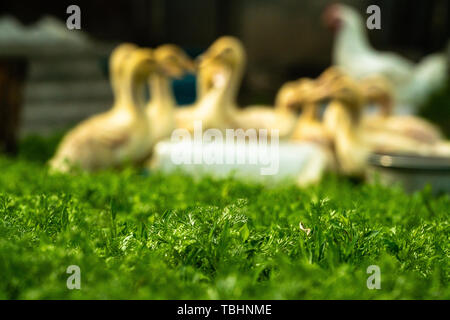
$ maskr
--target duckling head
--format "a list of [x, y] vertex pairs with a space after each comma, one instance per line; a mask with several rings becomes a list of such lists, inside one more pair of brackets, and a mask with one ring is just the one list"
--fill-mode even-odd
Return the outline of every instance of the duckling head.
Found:
[[187, 73], [195, 73], [196, 69], [195, 65], [192, 59], [179, 47], [175, 45], [171, 44], [166, 44], [160, 46], [155, 49], [154, 53], [155, 59], [158, 65], [158, 70], [162, 72], [168, 76], [174, 78], [179, 78], [183, 77]]
[[208, 49], [206, 52], [199, 56], [198, 60], [198, 64], [199, 68], [201, 68], [209, 65], [212, 63], [218, 63], [226, 66], [234, 70], [238, 70], [243, 69], [246, 62], [246, 55], [244, 47], [241, 41], [234, 37], [228, 36], [224, 36], [215, 41]]
[[306, 116], [310, 116], [312, 118], [316, 118], [318, 115], [318, 109], [317, 105], [319, 101], [323, 99], [323, 95], [322, 92], [317, 84], [317, 81], [307, 78], [301, 78], [298, 83], [296, 92], [298, 101], [300, 101], [301, 104]]
[[317, 109], [317, 104], [322, 98], [321, 91], [319, 91], [315, 80], [308, 78], [302, 78], [298, 80], [288, 83], [281, 88], [277, 96], [277, 104], [284, 104], [290, 111], [302, 116], [303, 119], [309, 119], [311, 120], [317, 117], [318, 110]]
[[279, 89], [275, 99], [275, 106], [280, 110], [295, 113], [302, 107], [298, 100], [297, 95], [297, 88], [298, 84], [297, 81], [291, 81], [286, 83]]
[[348, 132], [358, 125], [361, 117], [362, 106], [364, 105], [364, 100], [359, 87], [355, 81], [349, 77], [340, 77], [339, 80], [332, 83], [325, 84], [324, 87], [319, 90], [323, 90], [322, 97], [332, 100], [331, 102], [325, 111], [324, 116], [324, 122], [325, 126], [330, 132], [330, 134], [336, 133], [339, 128], [343, 129]]
[[157, 64], [155, 59], [153, 50], [146, 48], [139, 48], [131, 53], [129, 59], [125, 61], [124, 68], [127, 75], [132, 75], [136, 78], [141, 79], [145, 79], [150, 73], [155, 71], [157, 67]]
[[360, 89], [356, 81], [349, 77], [344, 75], [332, 82], [319, 82], [318, 91], [321, 99], [327, 99], [327, 98], [340, 103], [349, 111], [356, 123], [358, 120], [364, 104], [364, 98]]
[[130, 56], [132, 52], [139, 47], [134, 44], [130, 43], [123, 43], [116, 47], [112, 52], [109, 59], [110, 76], [113, 87], [116, 89], [119, 85], [118, 83], [123, 74], [124, 68], [123, 69], [124, 63]]
[[292, 137], [294, 140], [307, 141], [314, 143], [328, 150], [332, 150], [333, 144], [332, 139], [323, 125], [319, 110], [319, 104], [323, 97], [323, 93], [318, 86], [315, 80], [307, 78], [302, 78], [294, 82], [295, 88], [294, 96], [295, 102], [294, 107], [299, 114], [297, 126]]
[[217, 61], [210, 60], [207, 64], [205, 64], [198, 69], [197, 80], [199, 84], [201, 91], [206, 92], [214, 88], [224, 88], [228, 83], [232, 76], [233, 72], [231, 68]]

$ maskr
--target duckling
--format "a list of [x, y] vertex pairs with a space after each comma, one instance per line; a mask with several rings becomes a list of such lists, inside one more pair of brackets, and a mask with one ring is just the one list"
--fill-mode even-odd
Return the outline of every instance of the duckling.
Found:
[[[296, 174], [296, 180], [298, 185], [302, 187], [317, 183], [322, 179], [324, 172], [336, 170], [336, 160], [334, 154], [332, 140], [319, 118], [319, 109], [318, 104], [323, 98], [325, 92], [321, 91], [314, 80], [307, 78], [301, 78], [295, 81], [291, 81], [282, 86], [277, 94], [276, 103], [276, 109], [285, 109], [289, 112], [296, 114], [297, 118], [296, 123], [289, 139], [293, 143], [301, 147], [311, 148], [312, 152], [303, 166], [302, 171]], [[295, 150], [288, 150], [291, 153]], [[290, 157], [286, 154], [285, 157]]]
[[146, 111], [150, 126], [152, 141], [156, 142], [169, 136], [176, 127], [175, 108], [177, 104], [171, 88], [171, 79], [178, 79], [183, 77], [187, 72], [191, 73], [195, 73], [195, 66], [193, 62], [181, 48], [172, 44], [167, 44], [157, 47], [154, 51], [154, 55], [157, 66], [156, 71], [149, 76], [150, 89], [150, 100], [146, 107]]
[[216, 40], [198, 59], [198, 64], [200, 68], [206, 68], [211, 67], [209, 77], [205, 77], [201, 83], [201, 91], [208, 90], [211, 85], [211, 76], [215, 77], [213, 72], [217, 72], [217, 79], [220, 79], [223, 72], [230, 72], [230, 80], [226, 83], [227, 87], [227, 107], [236, 108], [236, 98], [241, 84], [246, 63], [246, 55], [245, 50], [241, 42], [237, 38], [229, 36], [223, 36]]
[[[339, 82], [335, 82], [331, 85], [327, 84], [328, 88], [325, 88], [324, 92], [328, 91], [331, 100], [324, 113], [324, 125], [329, 135], [333, 137], [333, 141], [334, 149], [338, 170], [345, 175], [358, 176], [364, 176], [367, 159], [370, 154], [370, 149], [360, 137], [359, 122], [360, 115], [363, 103], [363, 99], [357, 86], [350, 78], [341, 78]], [[325, 83], [328, 82], [328, 74], [325, 78]]]
[[220, 38], [210, 46], [210, 48], [202, 55], [201, 62], [202, 65], [207, 65], [212, 63], [217, 64], [228, 70], [231, 74], [230, 79], [226, 85], [227, 89], [222, 103], [225, 110], [225, 114], [228, 119], [227, 121], [235, 128], [250, 129], [266, 129], [270, 135], [272, 129], [278, 130], [279, 138], [287, 138], [291, 133], [296, 123], [296, 115], [290, 112], [284, 112], [287, 110], [269, 106], [249, 106], [242, 109], [238, 107], [236, 100], [239, 88], [241, 84], [246, 62], [246, 54], [243, 45], [238, 39], [228, 36]]
[[[444, 137], [437, 127], [427, 121], [416, 116], [409, 115], [393, 115], [393, 90], [390, 81], [385, 77], [381, 75], [373, 75], [361, 79], [358, 83], [364, 99], [365, 106], [364, 111], [367, 111], [370, 104], [374, 103], [378, 105], [380, 112], [376, 114], [371, 114], [363, 113], [362, 126], [368, 130], [376, 130], [389, 131], [393, 133], [400, 134], [425, 143], [436, 143]], [[339, 80], [340, 78], [348, 76], [341, 68], [334, 66], [327, 69], [320, 77], [322, 83], [331, 83]]]
[[322, 98], [322, 93], [318, 90], [316, 82], [314, 80], [307, 78], [301, 78], [296, 83], [296, 95], [295, 108], [302, 111], [301, 112], [294, 130], [290, 138], [292, 141], [309, 141], [323, 146], [326, 148], [332, 148], [332, 141], [319, 118], [319, 103]]
[[347, 80], [349, 76], [339, 67], [335, 66], [331, 66], [324, 70], [317, 79], [317, 83], [321, 85], [324, 89], [325, 88], [332, 85], [338, 81], [343, 78]]
[[196, 125], [200, 124], [203, 129], [215, 128], [221, 130], [225, 130], [232, 127], [227, 115], [227, 109], [224, 107], [228, 101], [230, 87], [227, 85], [230, 81], [232, 74], [230, 70], [213, 61], [206, 63], [198, 63], [197, 68], [197, 81], [198, 93], [196, 102], [192, 105], [187, 107], [179, 108], [176, 112], [175, 116], [177, 128], [184, 128], [190, 132], [194, 131]]
[[368, 129], [379, 130], [385, 130], [404, 135], [425, 143], [436, 143], [443, 139], [443, 135], [438, 128], [429, 122], [417, 116], [409, 115], [393, 115], [393, 91], [388, 79], [382, 76], [372, 76], [360, 80], [360, 87], [367, 102], [376, 103], [380, 108], [380, 114], [376, 115], [368, 115], [363, 118], [362, 125]]
[[[116, 101], [113, 108], [106, 112], [92, 117], [79, 124], [64, 137], [53, 158], [49, 162], [50, 168], [54, 171], [67, 172], [74, 166], [89, 171], [117, 166], [127, 161], [137, 162], [143, 160], [150, 151], [152, 142], [149, 138], [150, 131], [145, 114], [145, 103], [142, 92], [147, 78], [156, 67], [152, 49], [134, 49], [127, 59], [118, 64], [123, 66], [112, 70], [117, 73], [111, 76], [116, 77], [113, 81], [116, 92]], [[116, 55], [111, 58], [114, 60]]]
[[308, 78], [303, 78], [292, 82], [295, 91], [293, 96], [290, 101], [289, 107], [297, 111], [301, 112], [294, 129], [290, 137], [290, 141], [305, 144], [311, 144], [320, 150], [321, 156], [321, 168], [320, 175], [316, 174], [319, 171], [315, 171], [313, 166], [309, 169], [310, 173], [318, 178], [322, 176], [322, 171], [336, 171], [336, 160], [333, 147], [333, 140], [324, 126], [319, 116], [319, 102], [323, 99], [322, 95], [325, 93], [319, 90], [315, 81]]
[[275, 98], [275, 107], [279, 112], [283, 112], [290, 113], [294, 115], [298, 115], [301, 105], [298, 100], [298, 87], [301, 80], [289, 81], [283, 84], [278, 91]]
[[[339, 168], [342, 173], [349, 175], [361, 176], [365, 174], [366, 163], [367, 159], [371, 152], [390, 152], [411, 153], [425, 155], [435, 155], [438, 153], [436, 146], [430, 145], [403, 135], [381, 130], [375, 131], [365, 129], [361, 124], [361, 119], [365, 100], [358, 84], [349, 77], [343, 76], [336, 81], [327, 84], [323, 91], [328, 91], [328, 95], [331, 100], [325, 111], [324, 118], [324, 123], [326, 128], [333, 137], [334, 141], [334, 147]], [[445, 149], [442, 145], [440, 149]]]
[[115, 48], [112, 52], [109, 59], [109, 76], [114, 99], [113, 107], [121, 105], [121, 100], [123, 96], [121, 88], [123, 77], [124, 62], [128, 59], [132, 52], [139, 48], [138, 46], [132, 43], [122, 43]]

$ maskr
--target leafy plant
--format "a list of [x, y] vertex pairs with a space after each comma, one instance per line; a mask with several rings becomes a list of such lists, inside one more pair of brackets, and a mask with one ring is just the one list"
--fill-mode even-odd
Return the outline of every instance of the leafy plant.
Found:
[[[449, 280], [449, 217], [450, 199], [448, 194], [435, 198], [426, 190], [409, 196], [399, 189], [355, 183], [330, 175], [319, 185], [304, 190], [292, 185], [265, 186], [225, 179], [206, 178], [198, 181], [180, 173], [166, 175], [127, 168], [119, 172], [109, 171], [73, 176], [48, 174], [39, 150], [53, 150], [55, 144], [53, 138], [48, 141], [39, 139], [43, 147], [35, 148], [29, 139], [23, 146], [19, 159], [0, 158], [0, 299], [7, 299], [322, 299], [450, 299]], [[81, 270], [81, 290], [69, 290], [66, 286], [68, 265], [78, 265]], [[381, 290], [369, 290], [366, 285], [368, 265], [379, 265], [381, 272]]]

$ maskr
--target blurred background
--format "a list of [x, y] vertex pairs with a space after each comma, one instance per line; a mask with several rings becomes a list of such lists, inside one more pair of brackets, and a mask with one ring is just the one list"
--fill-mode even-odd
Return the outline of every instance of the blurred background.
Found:
[[[242, 40], [247, 50], [248, 64], [245, 77], [239, 96], [239, 102], [243, 105], [253, 103], [273, 103], [275, 93], [284, 82], [305, 76], [316, 77], [331, 63], [333, 35], [322, 23], [321, 16], [325, 8], [334, 1], [260, 0], [230, 1], [210, 0], [151, 0], [39, 1], [1, 0], [0, 7], [0, 140], [4, 140], [4, 150], [14, 151], [14, 141], [20, 136], [35, 133], [44, 135], [67, 128], [88, 116], [108, 109], [113, 99], [108, 79], [107, 61], [110, 50], [118, 43], [126, 41], [152, 47], [165, 43], [180, 44], [191, 56], [196, 56], [221, 35], [234, 35]], [[397, 0], [349, 0], [340, 2], [352, 5], [365, 17], [368, 5], [375, 4], [381, 7], [381, 30], [369, 30], [371, 44], [377, 49], [394, 51], [415, 61], [432, 52], [448, 50], [450, 0], [425, 0], [419, 1]], [[449, 100], [439, 93], [432, 97], [428, 107], [423, 106], [421, 113], [438, 122], [448, 135], [450, 129]], [[184, 105], [195, 100], [195, 78], [191, 76], [174, 84], [178, 101]], [[65, 25], [68, 15], [65, 10], [71, 3], [81, 7], [81, 30], [68, 31]], [[18, 30], [34, 29], [33, 36], [25, 39]]]

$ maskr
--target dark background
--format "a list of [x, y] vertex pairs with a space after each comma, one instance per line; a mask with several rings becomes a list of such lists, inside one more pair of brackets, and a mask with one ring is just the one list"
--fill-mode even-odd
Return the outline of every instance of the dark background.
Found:
[[[325, 7], [334, 1], [323, 0], [309, 1], [283, 0], [231, 0], [227, 1], [213, 0], [139, 0], [117, 1], [98, 0], [94, 1], [32, 1], [3, 0], [0, 4], [0, 15], [7, 13], [17, 17], [24, 23], [29, 24], [48, 14], [58, 17], [63, 21], [67, 19], [66, 9], [69, 4], [78, 4], [82, 12], [82, 30], [102, 41], [132, 41], [144, 46], [153, 46], [169, 42], [181, 45], [192, 55], [198, 54], [221, 35], [235, 35], [243, 41], [248, 51], [249, 59], [248, 70], [241, 94], [240, 100], [255, 102], [271, 102], [277, 89], [284, 81], [304, 76], [315, 76], [331, 63], [332, 34], [322, 25], [320, 17]], [[416, 61], [424, 55], [444, 48], [449, 37], [449, 17], [450, 5], [448, 0], [426, 0], [420, 1], [398, 0], [359, 1], [341, 1], [356, 6], [362, 14], [370, 3], [381, 6], [382, 29], [368, 32], [376, 49], [397, 51]]]
[[[43, 58], [33, 49], [27, 49], [26, 76], [19, 74], [5, 85], [0, 85], [0, 100], [2, 104], [0, 117], [0, 153], [3, 148], [1, 143], [15, 146], [16, 137], [32, 134], [44, 135], [66, 130], [89, 116], [108, 110], [112, 103], [113, 97], [107, 75], [108, 56], [113, 46], [121, 42], [134, 42], [142, 46], [154, 47], [163, 43], [174, 43], [180, 45], [192, 56], [197, 56], [221, 35], [234, 35], [244, 42], [248, 57], [248, 63], [238, 99], [240, 106], [252, 104], [273, 104], [276, 92], [284, 82], [302, 77], [315, 77], [331, 64], [333, 33], [323, 25], [321, 17], [326, 7], [337, 1], [325, 0], [227, 0], [116, 0], [48, 1], [0, 0], [0, 16], [11, 15], [27, 26], [31, 26], [42, 18], [49, 15], [58, 18], [64, 24], [69, 15], [65, 12], [70, 4], [77, 4], [81, 9], [81, 32], [89, 35], [93, 40], [94, 55], [75, 52], [70, 48], [58, 46], [62, 51]], [[346, 0], [341, 2], [355, 7], [363, 17], [367, 17], [366, 10], [369, 5], [375, 4], [381, 7], [381, 30], [369, 30], [368, 35], [375, 49], [394, 51], [414, 61], [418, 61], [427, 54], [446, 49], [450, 35], [450, 0]], [[422, 108], [421, 114], [436, 123], [450, 136], [450, 85], [442, 93], [434, 96]], [[192, 103], [195, 99], [195, 76], [189, 76], [173, 84], [179, 104]], [[0, 42], [0, 76], [4, 67], [10, 68], [10, 60], [2, 61], [2, 53], [9, 50]], [[36, 49], [48, 49], [38, 43]]]

